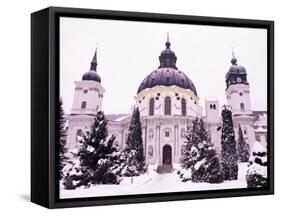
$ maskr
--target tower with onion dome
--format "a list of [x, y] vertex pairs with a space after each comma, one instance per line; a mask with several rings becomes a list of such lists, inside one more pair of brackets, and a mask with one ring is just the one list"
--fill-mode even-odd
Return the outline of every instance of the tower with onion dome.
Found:
[[102, 105], [103, 95], [105, 91], [101, 83], [101, 78], [97, 71], [97, 49], [92, 60], [89, 71], [88, 71], [82, 75], [82, 80], [74, 82], [75, 88], [72, 108], [70, 113], [67, 117], [68, 123], [68, 133], [67, 142], [70, 148], [72, 148], [79, 145], [79, 135], [86, 131], [90, 126], [94, 116], [98, 111], [102, 110]]
[[247, 79], [247, 75], [245, 67], [237, 63], [237, 58], [235, 57], [233, 52], [232, 54], [231, 65], [226, 75], [225, 81], [226, 83], [226, 89], [225, 91], [227, 99], [227, 105], [231, 107], [233, 118], [234, 128], [237, 139], [238, 135], [239, 123], [243, 133], [243, 137], [250, 146], [255, 142], [255, 134], [253, 126], [255, 119], [253, 115], [250, 98], [250, 85]]
[[102, 103], [103, 95], [105, 91], [101, 83], [101, 79], [98, 73], [97, 72], [97, 49], [91, 62], [91, 65], [89, 71], [83, 74], [82, 79], [81, 81], [75, 81], [75, 90], [73, 103], [71, 111], [71, 114], [75, 115], [80, 114], [89, 115], [93, 115], [98, 111], [102, 109]]

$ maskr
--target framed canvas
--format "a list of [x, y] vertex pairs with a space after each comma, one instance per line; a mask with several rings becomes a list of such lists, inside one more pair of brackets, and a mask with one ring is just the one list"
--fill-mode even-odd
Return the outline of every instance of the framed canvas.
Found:
[[49, 208], [164, 201], [274, 194], [274, 25], [273, 21], [205, 17], [163, 14], [51, 7], [31, 14], [31, 114], [32, 118], [31, 167], [31, 201]]

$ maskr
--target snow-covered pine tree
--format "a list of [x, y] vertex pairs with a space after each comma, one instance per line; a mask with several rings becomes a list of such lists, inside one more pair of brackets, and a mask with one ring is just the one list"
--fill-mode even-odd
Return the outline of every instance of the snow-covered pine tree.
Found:
[[126, 142], [126, 146], [127, 144], [125, 151], [128, 159], [127, 162], [129, 163], [128, 166], [135, 166], [137, 171], [133, 173], [129, 173], [129, 175], [138, 175], [146, 172], [146, 168], [144, 150], [142, 136], [142, 129], [139, 110], [138, 108], [135, 108], [132, 115], [131, 120], [131, 121], [128, 132], [128, 136]]
[[123, 163], [122, 165], [123, 158], [118, 146], [116, 145], [115, 140], [115, 136], [112, 136], [107, 140], [108, 135], [107, 122], [103, 112], [99, 111], [95, 116], [94, 120], [91, 126], [90, 131], [83, 133], [81, 141], [81, 146], [78, 151], [78, 155], [80, 166], [79, 170], [76, 169], [76, 171], [73, 175], [69, 175], [66, 180], [70, 181], [74, 180], [75, 182], [76, 180], [75, 187], [83, 186], [88, 187], [92, 184], [119, 184], [122, 179], [121, 174]]
[[66, 133], [66, 123], [64, 111], [62, 105], [63, 104], [62, 99], [60, 99], [59, 104], [60, 109], [59, 112], [59, 137], [60, 135], [59, 142], [59, 165], [60, 179], [62, 179], [64, 175], [63, 172], [63, 170], [67, 162], [68, 158], [66, 155], [67, 151], [66, 144], [67, 131]]
[[260, 142], [256, 141], [253, 146], [252, 152], [249, 161], [249, 163], [246, 177], [247, 183], [247, 187], [250, 188], [263, 187], [267, 187], [268, 185], [267, 172], [267, 165], [268, 167], [267, 158], [267, 153], [266, 149], [262, 146]]
[[238, 136], [237, 148], [238, 160], [241, 162], [248, 162], [249, 158], [249, 146], [246, 142], [243, 136], [242, 130], [240, 125], [239, 123]]
[[222, 111], [222, 122], [223, 120], [221, 139], [221, 155], [222, 167], [224, 175], [224, 180], [236, 180], [238, 177], [238, 159], [236, 149], [235, 133], [234, 133], [232, 117], [232, 113], [229, 107], [225, 105], [224, 104]]
[[[221, 183], [223, 181], [223, 177], [221, 169], [220, 161], [216, 151], [214, 147], [211, 143], [209, 134], [205, 127], [202, 119], [195, 118], [192, 125], [187, 134], [187, 138], [184, 155], [182, 161], [182, 166], [184, 169], [191, 170], [191, 181], [195, 182]], [[184, 181], [186, 179], [181, 179]]]
[[188, 169], [194, 166], [195, 164], [198, 160], [199, 155], [198, 146], [200, 142], [201, 144], [203, 140], [207, 140], [208, 138], [207, 132], [201, 131], [200, 126], [200, 120], [197, 116], [192, 122], [192, 124], [190, 128], [187, 128], [187, 132], [186, 139], [184, 147], [184, 152], [183, 156], [181, 160], [181, 164], [183, 168]]

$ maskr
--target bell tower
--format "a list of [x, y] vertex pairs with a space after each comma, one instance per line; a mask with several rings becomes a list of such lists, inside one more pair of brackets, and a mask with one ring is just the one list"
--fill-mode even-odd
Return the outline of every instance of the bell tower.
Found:
[[75, 81], [75, 90], [73, 103], [71, 111], [71, 114], [79, 115], [80, 114], [88, 114], [92, 115], [96, 113], [98, 111], [102, 109], [102, 103], [103, 95], [105, 91], [102, 85], [101, 84], [101, 79], [98, 73], [97, 72], [97, 49], [91, 62], [90, 70], [88, 72], [84, 73], [82, 77], [82, 81]]
[[97, 50], [96, 50], [93, 58], [91, 64], [89, 71], [83, 74], [82, 80], [73, 82], [75, 83], [75, 89], [72, 108], [70, 113], [67, 117], [68, 123], [68, 129], [67, 144], [69, 149], [75, 148], [80, 145], [78, 136], [79, 137], [82, 133], [89, 129], [92, 122], [95, 114], [102, 109], [102, 103], [103, 95], [105, 91], [101, 83], [101, 79], [97, 71]]
[[237, 60], [233, 52], [231, 61], [231, 65], [226, 75], [226, 89], [227, 105], [231, 107], [233, 119], [235, 134], [236, 139], [238, 139], [238, 129], [240, 124], [243, 132], [243, 136], [245, 140], [251, 148], [255, 140], [255, 134], [253, 126], [254, 124], [254, 120], [253, 113], [251, 105], [250, 96], [250, 86], [247, 80], [247, 75], [245, 67], [237, 64]]
[[246, 69], [242, 66], [237, 64], [237, 60], [233, 53], [233, 56], [231, 60], [231, 65], [226, 75], [226, 89], [227, 103], [232, 109], [232, 113], [233, 115], [240, 114], [252, 114], [252, 110], [250, 98], [249, 84], [247, 80], [247, 76]]

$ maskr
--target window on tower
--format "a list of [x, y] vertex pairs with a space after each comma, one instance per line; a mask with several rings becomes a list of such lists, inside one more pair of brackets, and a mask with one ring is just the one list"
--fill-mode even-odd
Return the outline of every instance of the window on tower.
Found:
[[83, 101], [81, 104], [81, 109], [86, 109], [86, 101]]
[[150, 116], [154, 115], [154, 98], [151, 98], [149, 101], [149, 114]]
[[164, 105], [165, 110], [164, 111], [165, 115], [171, 115], [171, 99], [168, 95], [166, 98], [165, 96], [165, 107]]
[[240, 103], [240, 107], [241, 111], [245, 111], [245, 108], [244, 103]]
[[182, 116], [186, 116], [186, 101], [183, 97], [181, 101], [181, 105], [182, 111], [181, 109], [182, 115]]
[[214, 103], [213, 105], [213, 109], [215, 110], [216, 109], [216, 105]]

